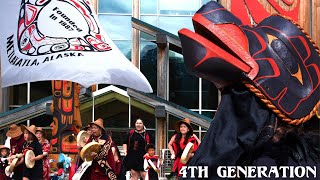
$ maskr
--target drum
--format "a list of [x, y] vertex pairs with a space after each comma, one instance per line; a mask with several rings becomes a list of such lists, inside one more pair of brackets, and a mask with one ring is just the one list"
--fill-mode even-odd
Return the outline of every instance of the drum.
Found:
[[30, 161], [31, 156], [32, 157], [35, 157], [35, 155], [33, 151], [32, 150], [28, 150], [25, 155], [25, 163], [27, 168], [33, 168], [35, 164], [35, 161]]
[[6, 176], [10, 177], [10, 175], [11, 175], [18, 160], [18, 158], [14, 158], [16, 159], [13, 159], [9, 166], [8, 165], [5, 169], [5, 172]]
[[83, 161], [92, 161], [93, 159], [93, 157], [89, 155], [93, 152], [98, 153], [101, 147], [99, 143], [95, 142], [91, 142], [87, 144], [82, 148], [82, 150], [80, 152], [80, 156]]
[[184, 164], [186, 164], [189, 160], [188, 154], [193, 152], [193, 150], [194, 144], [190, 142], [186, 145], [186, 146], [181, 156], [180, 162]]
[[77, 142], [78, 146], [82, 147], [85, 146], [86, 143], [90, 136], [91, 135], [87, 133], [87, 132], [83, 130], [79, 132], [77, 136]]
[[78, 168], [76, 172], [72, 178], [72, 180], [80, 180], [82, 176], [89, 166], [90, 167], [92, 165], [92, 161], [84, 161]]

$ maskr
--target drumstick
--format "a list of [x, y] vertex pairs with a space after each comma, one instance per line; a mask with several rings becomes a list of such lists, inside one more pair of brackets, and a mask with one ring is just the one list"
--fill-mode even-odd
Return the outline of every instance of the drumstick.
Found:
[[148, 161], [148, 162], [156, 172], [157, 168], [154, 164], [149, 158]]
[[[20, 158], [24, 156], [22, 153], [18, 153], [20, 154], [16, 154], [11, 157], [12, 158]], [[9, 157], [8, 156], [8, 158], [9, 158]]]

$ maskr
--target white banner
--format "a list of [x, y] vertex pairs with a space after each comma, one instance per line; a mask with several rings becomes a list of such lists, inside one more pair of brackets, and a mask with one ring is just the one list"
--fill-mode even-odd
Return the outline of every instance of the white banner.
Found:
[[2, 87], [5, 87], [28, 82], [51, 80], [66, 80], [80, 83], [82, 85], [87, 87], [91, 85], [100, 83], [120, 85], [145, 92], [152, 92], [152, 88], [147, 80], [144, 76], [119, 50], [101, 27], [95, 14], [91, 6], [87, 0], [2, 0], [0, 8], [0, 36]]

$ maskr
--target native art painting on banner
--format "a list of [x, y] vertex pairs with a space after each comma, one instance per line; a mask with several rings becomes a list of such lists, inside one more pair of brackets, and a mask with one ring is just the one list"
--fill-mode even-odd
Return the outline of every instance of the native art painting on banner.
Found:
[[79, 83], [86, 87], [99, 83], [120, 85], [141, 91], [148, 92], [152, 92], [151, 86], [144, 76], [120, 51], [104, 31], [101, 27], [89, 2], [85, 0], [28, 0], [26, 1], [4, 1], [0, 8], [0, 22], [6, 26], [0, 26], [1, 36], [0, 42], [1, 46], [2, 87], [6, 87], [18, 84], [29, 82], [49, 80], [66, 80]]

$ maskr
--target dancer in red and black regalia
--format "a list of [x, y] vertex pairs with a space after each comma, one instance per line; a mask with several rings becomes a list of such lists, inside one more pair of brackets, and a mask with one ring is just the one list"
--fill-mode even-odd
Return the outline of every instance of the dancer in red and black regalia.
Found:
[[[17, 154], [22, 154], [23, 149], [23, 145], [25, 141], [24, 137], [23, 136], [23, 132], [22, 132], [20, 127], [14, 124], [12, 125], [10, 125], [9, 130], [6, 134], [6, 136], [11, 138], [10, 141], [10, 156], [13, 156]], [[12, 179], [17, 180], [22, 180], [23, 168], [23, 158], [19, 158], [13, 171], [13, 174]]]
[[143, 180], [145, 176], [145, 172], [143, 166], [143, 157], [146, 153], [145, 149], [146, 145], [150, 143], [150, 139], [149, 135], [145, 130], [143, 121], [141, 119], [137, 119], [135, 123], [135, 129], [130, 130], [130, 131], [123, 143], [123, 147], [126, 157], [124, 161], [124, 164], [129, 171], [130, 169], [131, 175], [131, 179], [135, 180], [141, 177]]
[[91, 167], [89, 167], [81, 178], [83, 180], [116, 180], [117, 178], [115, 172], [114, 174], [115, 164], [114, 157], [111, 148], [112, 144], [112, 140], [111, 137], [106, 134], [106, 131], [103, 124], [103, 120], [100, 118], [98, 119], [92, 123], [90, 123], [92, 134], [89, 139], [87, 143], [94, 142], [96, 142], [101, 143], [102, 141], [101, 147], [100, 151], [97, 153], [92, 152], [91, 154], [94, 158]]
[[[158, 173], [160, 169], [160, 160], [158, 155], [155, 155], [155, 146], [152, 144], [148, 144], [146, 147], [147, 156], [146, 154], [144, 157], [144, 168], [146, 172], [146, 175], [144, 180], [158, 180]], [[156, 171], [153, 167], [153, 166], [156, 167]], [[151, 163], [153, 164], [150, 164]]]
[[[43, 154], [42, 147], [38, 140], [36, 136], [36, 126], [34, 125], [29, 126], [21, 125], [21, 130], [23, 131], [24, 135], [25, 142], [23, 145], [23, 151], [25, 156], [28, 150], [32, 150], [33, 151], [35, 156], [34, 157], [30, 157], [24, 156], [23, 174], [23, 180], [42, 180], [43, 178], [43, 162], [42, 157], [43, 159]], [[28, 162], [26, 158], [30, 158], [29, 161], [31, 162], [35, 162], [35, 164], [31, 169], [26, 166]]]
[[48, 140], [44, 138], [45, 134], [42, 128], [38, 127], [36, 133], [39, 143], [41, 144], [43, 153], [43, 180], [50, 180], [50, 165], [48, 156], [50, 152], [50, 148], [51, 146]]
[[8, 165], [8, 159], [7, 159], [9, 152], [9, 148], [3, 145], [0, 145], [0, 180], [7, 180], [11, 179], [5, 174], [5, 169]]
[[193, 143], [194, 147], [193, 148], [194, 152], [188, 154], [189, 158], [192, 158], [194, 154], [198, 147], [198, 140], [193, 134], [193, 129], [190, 123], [190, 119], [186, 118], [185, 119], [178, 122], [177, 121], [176, 128], [177, 134], [173, 135], [173, 136], [168, 144], [168, 147], [171, 153], [171, 158], [174, 159], [174, 164], [172, 170], [173, 173], [179, 175], [177, 176], [181, 176], [180, 171], [182, 167], [188, 165], [186, 164], [181, 163], [180, 159], [183, 152], [186, 146], [189, 142]]
[[[190, 166], [208, 166], [209, 180], [225, 179], [218, 167], [234, 167], [261, 166], [266, 167], [270, 173], [270, 166], [285, 167], [303, 167], [308, 166], [320, 168], [320, 147], [319, 118], [315, 115], [320, 103], [320, 50], [298, 23], [278, 14], [267, 17], [258, 24], [251, 26], [243, 24], [242, 20], [232, 14], [219, 4], [212, 0], [198, 10], [192, 19], [195, 32], [185, 29], [179, 31], [184, 61], [188, 70], [196, 75], [212, 82], [221, 92], [221, 102], [212, 122], [197, 152], [189, 163]], [[225, 171], [226, 176], [235, 176], [239, 179], [245, 178], [249, 174], [262, 177], [262, 179], [288, 178], [295, 172], [282, 171], [276, 174], [256, 172], [241, 173], [233, 168], [234, 172]], [[189, 169], [187, 173], [188, 179], [195, 179], [198, 175], [192, 177]], [[317, 177], [309, 176], [308, 179], [319, 178], [319, 172]], [[301, 179], [296, 176], [289, 179]], [[268, 178], [262, 174], [267, 174]]]

